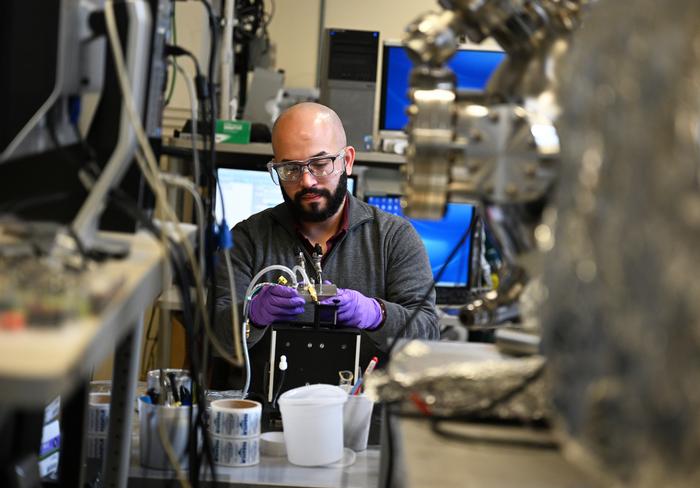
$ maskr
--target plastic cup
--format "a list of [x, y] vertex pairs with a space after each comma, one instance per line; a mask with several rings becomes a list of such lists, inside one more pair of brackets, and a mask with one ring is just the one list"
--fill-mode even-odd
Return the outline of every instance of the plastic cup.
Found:
[[286, 392], [278, 399], [284, 428], [284, 436], [288, 460], [293, 464], [303, 466], [318, 466], [338, 462], [343, 456], [343, 406], [348, 397], [345, 391], [336, 386], [319, 384], [296, 388]]
[[343, 410], [343, 424], [344, 446], [357, 452], [366, 450], [371, 421], [371, 417], [374, 403], [363, 394], [349, 396]]

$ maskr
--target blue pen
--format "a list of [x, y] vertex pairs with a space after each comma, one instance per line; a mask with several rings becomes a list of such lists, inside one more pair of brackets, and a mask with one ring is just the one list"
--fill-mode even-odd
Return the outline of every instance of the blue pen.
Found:
[[362, 384], [367, 375], [371, 373], [374, 369], [378, 361], [378, 357], [374, 356], [369, 363], [364, 373], [361, 378], [357, 381], [351, 390], [349, 395], [357, 395]]

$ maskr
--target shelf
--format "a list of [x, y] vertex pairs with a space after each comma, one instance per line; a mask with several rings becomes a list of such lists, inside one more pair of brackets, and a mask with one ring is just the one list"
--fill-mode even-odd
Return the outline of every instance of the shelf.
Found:
[[[250, 161], [251, 165], [258, 166], [263, 165], [272, 158], [272, 146], [268, 143], [260, 143], [240, 144], [218, 143], [215, 147], [217, 154], [217, 163], [224, 166], [228, 163]], [[398, 166], [405, 163], [405, 156], [391, 153], [356, 151], [355, 164], [370, 166]], [[178, 157], [187, 157], [192, 147], [191, 140], [182, 138], [165, 138], [163, 146], [164, 153]], [[199, 150], [204, 150], [202, 142], [198, 141], [197, 146]]]
[[161, 288], [163, 257], [160, 245], [149, 235], [142, 233], [131, 235], [105, 233], [109, 238], [126, 241], [132, 246], [129, 256], [122, 260], [110, 260], [100, 264], [94, 272], [112, 278], [123, 278], [123, 283], [98, 316], [94, 316], [53, 326], [29, 327], [19, 331], [0, 330], [0, 390], [4, 393], [0, 399], [0, 405], [19, 408], [44, 407], [57, 396], [68, 394], [82, 381], [88, 379], [92, 369], [114, 351], [115, 346], [138, 324], [145, 308], [154, 301]]

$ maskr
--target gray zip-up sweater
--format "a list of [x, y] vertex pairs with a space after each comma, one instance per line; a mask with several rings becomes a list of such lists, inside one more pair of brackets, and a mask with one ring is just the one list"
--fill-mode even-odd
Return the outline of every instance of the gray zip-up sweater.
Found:
[[[365, 295], [382, 301], [386, 311], [386, 321], [376, 330], [366, 332], [380, 350], [386, 350], [389, 338], [395, 336], [417, 307], [421, 308], [404, 337], [430, 339], [438, 339], [439, 333], [434, 290], [430, 293], [427, 301], [421, 304], [422, 298], [431, 286], [433, 280], [429, 261], [423, 244], [411, 224], [403, 218], [388, 214], [349, 195], [348, 200], [348, 231], [330, 250], [323, 263], [323, 277], [339, 287], [353, 289]], [[251, 280], [261, 269], [273, 264], [281, 264], [290, 268], [297, 264], [295, 250], [304, 250], [307, 271], [313, 269], [311, 257], [296, 234], [294, 218], [284, 203], [265, 210], [237, 224], [233, 230], [234, 247], [231, 252], [237, 299], [241, 303]], [[231, 302], [225, 263], [222, 256], [217, 266], [216, 315], [216, 332], [230, 351], [232, 347], [231, 320]], [[256, 343], [265, 330], [252, 328], [249, 345]], [[260, 281], [276, 282], [280, 272], [274, 271], [265, 275]]]

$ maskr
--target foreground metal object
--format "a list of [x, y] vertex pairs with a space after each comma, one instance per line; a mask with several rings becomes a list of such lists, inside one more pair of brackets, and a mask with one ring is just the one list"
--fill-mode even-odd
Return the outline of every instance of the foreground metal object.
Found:
[[[427, 16], [416, 23], [406, 45], [423, 65], [414, 72], [407, 176], [409, 209], [422, 217], [438, 217], [446, 201], [470, 200], [484, 203], [487, 220], [516, 279], [463, 321], [489, 321], [500, 297], [500, 306], [515, 303], [527, 278], [545, 270], [539, 295], [543, 335], [553, 405], [568, 440], [566, 450], [595, 471], [608, 473], [613, 483], [631, 486], [697, 486], [700, 482], [700, 390], [696, 387], [700, 372], [700, 263], [697, 258], [700, 237], [700, 4], [687, 0], [618, 2], [601, 0], [591, 12], [570, 53], [567, 39], [585, 2], [441, 1], [451, 11]], [[491, 34], [508, 52], [508, 60], [491, 81], [486, 94], [479, 101], [456, 92], [450, 76], [441, 66], [461, 33], [476, 42]]]
[[[411, 98], [406, 189], [407, 213], [416, 218], [437, 218], [442, 216], [447, 199], [481, 200], [501, 204], [534, 202], [545, 196], [556, 175], [554, 165], [559, 153], [559, 142], [553, 123], [559, 111], [553, 88], [552, 68], [566, 51], [570, 33], [577, 24], [580, 2], [526, 2], [497, 1], [491, 2], [442, 2], [453, 9], [438, 14], [430, 13], [418, 19], [408, 28], [409, 34], [404, 43], [410, 56], [417, 65], [411, 75]], [[456, 90], [454, 74], [444, 64], [457, 49], [459, 37], [465, 35], [475, 43], [491, 35], [507, 53], [508, 57], [493, 77], [485, 93], [464, 93]]]
[[367, 394], [376, 400], [400, 404], [400, 410], [407, 415], [426, 415], [434, 419], [445, 418], [477, 419], [481, 418], [534, 421], [549, 418], [551, 411], [545, 392], [544, 371], [544, 357], [532, 356], [519, 358], [504, 356], [492, 345], [437, 342], [410, 341], [393, 357], [388, 370], [375, 371], [366, 380]]
[[700, 3], [686, 0], [672, 0], [662, 4], [649, 0], [631, 2], [602, 2], [590, 16], [569, 58], [562, 65], [560, 99], [564, 107], [560, 124], [563, 154], [557, 208], [556, 244], [546, 261], [545, 283], [548, 289], [543, 328], [555, 406], [572, 441], [568, 446], [585, 456], [592, 467], [606, 471], [624, 485], [643, 487], [700, 485], [700, 388], [700, 279], [700, 173], [698, 141], [700, 122]]
[[[435, 219], [443, 216], [447, 201], [480, 202], [483, 206], [483, 217], [496, 239], [505, 264], [500, 287], [466, 305], [461, 314], [466, 325], [493, 323], [496, 310], [515, 307], [528, 278], [541, 272], [540, 249], [548, 247], [550, 233], [541, 227], [545, 209], [559, 169], [559, 139], [554, 123], [560, 112], [553, 70], [568, 49], [571, 32], [578, 26], [581, 7], [587, 0], [525, 2], [500, 0], [496, 1], [441, 1], [448, 10], [424, 15], [409, 26], [405, 46], [417, 66], [411, 74], [409, 138], [404, 194], [407, 214], [419, 218]], [[455, 76], [444, 64], [457, 49], [460, 36], [465, 36], [475, 43], [492, 36], [506, 52], [507, 58], [492, 77], [485, 93], [457, 91]]]

